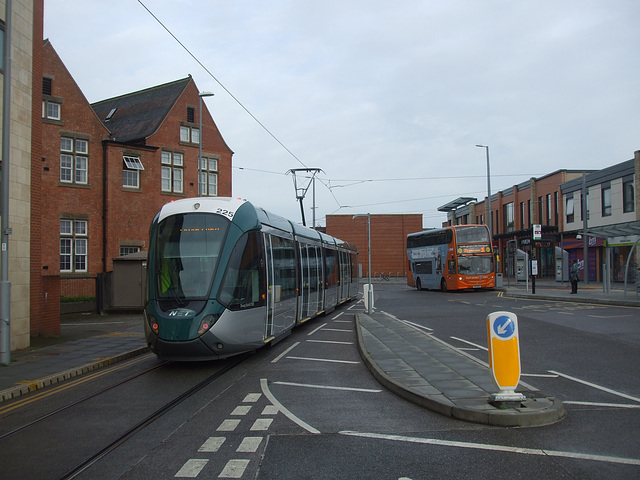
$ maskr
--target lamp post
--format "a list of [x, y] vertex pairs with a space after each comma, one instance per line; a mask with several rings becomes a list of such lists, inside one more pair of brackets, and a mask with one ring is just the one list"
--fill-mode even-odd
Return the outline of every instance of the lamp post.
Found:
[[365, 214], [357, 214], [353, 216], [353, 219], [360, 217], [367, 217], [367, 227], [368, 249], [368, 275], [367, 304], [367, 314], [371, 315], [372, 309], [372, 294], [371, 271], [371, 242], [370, 219], [370, 213]]
[[202, 123], [202, 117], [203, 97], [209, 97], [215, 94], [211, 92], [201, 92], [199, 95], [199, 144], [198, 167], [198, 180], [197, 178], [198, 186], [198, 197], [202, 196], [201, 177], [201, 171], [202, 149], [203, 132]]
[[486, 152], [487, 170], [487, 193], [488, 219], [488, 223], [491, 239], [493, 235], [492, 221], [491, 198], [490, 175], [489, 147], [485, 145], [476, 145], [476, 147], [485, 148]]

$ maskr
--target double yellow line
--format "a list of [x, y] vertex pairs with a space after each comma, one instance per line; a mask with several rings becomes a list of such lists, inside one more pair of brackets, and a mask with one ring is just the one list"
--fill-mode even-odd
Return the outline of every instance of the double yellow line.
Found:
[[[125, 362], [113, 367], [88, 374], [83, 375], [75, 380], [66, 381], [61, 385], [47, 389], [41, 392], [28, 395], [26, 398], [17, 401], [5, 407], [0, 407], [0, 416], [16, 409], [59, 393], [81, 384], [130, 366], [145, 360], [151, 353]], [[38, 381], [27, 381], [21, 383], [36, 384]]]

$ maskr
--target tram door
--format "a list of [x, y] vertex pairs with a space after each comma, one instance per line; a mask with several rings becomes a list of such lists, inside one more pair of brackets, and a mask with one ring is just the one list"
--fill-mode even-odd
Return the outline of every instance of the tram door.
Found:
[[319, 251], [318, 247], [300, 243], [300, 269], [301, 295], [299, 317], [301, 320], [305, 320], [315, 315], [319, 310], [319, 286], [321, 281], [319, 270]]
[[309, 277], [309, 302], [308, 315], [311, 316], [320, 311], [322, 303], [321, 292], [322, 277], [321, 256], [320, 248], [316, 246], [309, 246], [308, 249]]
[[275, 283], [273, 257], [273, 250], [271, 240], [271, 235], [264, 233], [264, 241], [266, 265], [265, 271], [266, 275], [267, 292], [266, 301], [266, 308], [267, 312], [264, 337], [265, 339], [274, 335], [274, 312], [276, 303], [275, 300]]
[[307, 244], [299, 243], [299, 252], [300, 272], [299, 285], [300, 291], [299, 296], [298, 319], [301, 320], [308, 318], [309, 294], [309, 268], [308, 249]]

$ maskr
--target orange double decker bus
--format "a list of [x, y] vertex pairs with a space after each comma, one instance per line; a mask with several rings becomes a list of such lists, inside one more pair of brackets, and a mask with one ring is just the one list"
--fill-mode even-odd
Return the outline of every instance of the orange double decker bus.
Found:
[[464, 289], [495, 288], [495, 277], [494, 260], [490, 234], [487, 225], [459, 225], [439, 229], [429, 230], [407, 235], [407, 255], [415, 286], [418, 290], [425, 289], [439, 289], [443, 291]]

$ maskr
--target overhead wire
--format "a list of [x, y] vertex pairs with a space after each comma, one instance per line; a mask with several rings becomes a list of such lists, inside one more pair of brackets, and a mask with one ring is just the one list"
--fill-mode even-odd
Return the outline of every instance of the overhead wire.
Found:
[[297, 161], [306, 168], [308, 168], [304, 162], [299, 158], [254, 115], [225, 85], [199, 60], [172, 32], [141, 0], [138, 0], [138, 2], [175, 41], [181, 46], [228, 95], [270, 136]]
[[[308, 168], [306, 164], [296, 155], [272, 132], [224, 85], [177, 37], [172, 32], [141, 0], [137, 1], [156, 21], [173, 38], [204, 70], [249, 116], [291, 156], [299, 163], [306, 168]], [[327, 188], [338, 206], [340, 203], [331, 189], [322, 179], [319, 179], [320, 183]]]
[[[137, 1], [148, 13], [187, 53], [249, 116], [274, 140], [303, 167], [308, 168], [306, 164], [295, 154], [263, 123], [201, 62], [198, 58], [141, 0]], [[479, 175], [469, 176], [430, 177], [391, 178], [379, 179], [369, 179], [351, 180], [347, 179], [335, 180], [328, 179], [326, 180], [316, 177], [328, 190], [339, 208], [335, 211], [345, 208], [357, 208], [365, 206], [372, 206], [413, 201], [415, 200], [404, 200], [360, 205], [354, 207], [343, 205], [339, 202], [333, 191], [336, 188], [343, 188], [369, 182], [409, 181], [414, 180], [439, 180], [448, 179], [479, 178], [484, 177]], [[264, 173], [283, 175], [283, 173], [243, 167], [233, 167], [242, 170], [249, 170]], [[331, 186], [331, 181], [338, 182], [344, 182], [348, 181], [353, 183], [345, 185], [335, 185]], [[515, 176], [517, 175], [494, 175], [494, 177], [503, 176]]]

